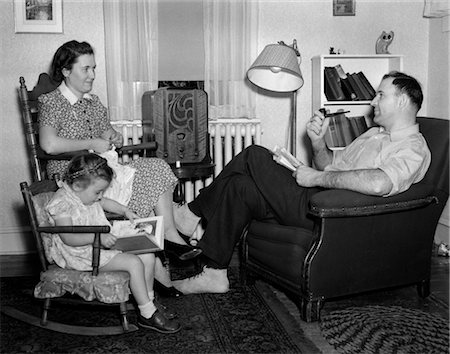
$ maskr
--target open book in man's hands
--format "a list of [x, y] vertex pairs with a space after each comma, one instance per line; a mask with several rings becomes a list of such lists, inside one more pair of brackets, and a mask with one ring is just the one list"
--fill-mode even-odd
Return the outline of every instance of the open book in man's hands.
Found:
[[277, 144], [271, 151], [274, 156], [274, 160], [281, 165], [291, 170], [291, 171], [295, 171], [296, 170], [298, 166], [302, 165], [302, 163], [295, 157], [284, 148], [280, 148]]
[[159, 251], [164, 249], [163, 230], [163, 216], [157, 216], [139, 219], [135, 219], [133, 223], [129, 220], [114, 220], [111, 229], [111, 234], [112, 234], [118, 237], [116, 243], [112, 248], [125, 252], [137, 254], [147, 253]]

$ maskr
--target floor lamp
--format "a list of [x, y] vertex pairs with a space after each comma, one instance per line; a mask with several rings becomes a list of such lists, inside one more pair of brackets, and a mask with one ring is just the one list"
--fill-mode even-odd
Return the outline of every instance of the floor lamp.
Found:
[[300, 68], [298, 58], [299, 54], [296, 48], [296, 41], [294, 40], [293, 46], [288, 46], [281, 42], [278, 44], [270, 44], [266, 46], [248, 70], [247, 77], [252, 83], [259, 87], [270, 91], [279, 92], [292, 92], [292, 110], [290, 122], [290, 151], [295, 157], [296, 153], [297, 107], [297, 90], [302, 87], [304, 82]]

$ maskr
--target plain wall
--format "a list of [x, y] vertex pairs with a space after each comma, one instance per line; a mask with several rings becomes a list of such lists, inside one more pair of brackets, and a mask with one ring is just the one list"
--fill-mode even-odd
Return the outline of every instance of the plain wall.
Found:
[[[450, 16], [442, 18], [435, 18], [429, 19], [430, 30], [429, 40], [428, 91], [428, 116], [449, 119], [450, 119], [450, 91], [449, 87], [450, 79]], [[450, 235], [449, 231], [450, 221], [450, 214], [449, 203], [448, 200], [446, 206], [442, 214], [435, 236], [435, 242], [439, 243], [443, 242], [450, 246]]]
[[[448, 90], [449, 80], [440, 76], [441, 71], [434, 66], [448, 63], [448, 52], [438, 49], [441, 37], [448, 41], [448, 34], [430, 32], [432, 20], [422, 18], [423, 1], [398, 0], [394, 1], [356, 0], [356, 16], [332, 17], [332, 0], [262, 0], [260, 4], [259, 23], [259, 50], [263, 49], [265, 45], [282, 40], [289, 44], [296, 38], [302, 57], [301, 67], [305, 82], [298, 95], [298, 135], [304, 134], [304, 127], [311, 113], [311, 57], [327, 53], [330, 46], [343, 50], [348, 54], [374, 54], [376, 40], [383, 30], [395, 32], [395, 38], [389, 49], [392, 54], [404, 54], [404, 70], [419, 79], [423, 85], [426, 101], [420, 113], [427, 116], [428, 110], [435, 112], [431, 107], [444, 107], [437, 113], [448, 119]], [[54, 52], [63, 42], [73, 39], [90, 41], [96, 52], [97, 76], [93, 92], [99, 95], [103, 102], [107, 104], [105, 68], [103, 14], [102, 0], [63, 0], [63, 34], [15, 34], [14, 29], [13, 1], [0, 0], [0, 34], [1, 58], [0, 72], [2, 83], [0, 94], [1, 106], [0, 118], [3, 126], [1, 130], [1, 175], [0, 254], [20, 254], [34, 249], [26, 240], [28, 220], [22, 207], [19, 182], [31, 180], [17, 92], [20, 76], [25, 76], [29, 89], [33, 87], [39, 73], [47, 70]], [[289, 115], [290, 103], [288, 98], [280, 96], [275, 97], [259, 94], [257, 98], [257, 116], [261, 119], [263, 132], [262, 142], [264, 146], [284, 145]], [[447, 90], [447, 96], [436, 94], [433, 90], [433, 100], [429, 99], [430, 84], [438, 81], [442, 90]], [[308, 158], [308, 146], [298, 143], [299, 158]], [[434, 48], [435, 59], [429, 55], [430, 47]], [[185, 52], [179, 55], [181, 61], [186, 54]], [[182, 34], [189, 37], [185, 30]], [[182, 50], [189, 52], [189, 47]], [[431, 62], [434, 69], [429, 69]]]
[[0, 226], [0, 254], [11, 254], [22, 253], [30, 249], [30, 238], [24, 237], [24, 231], [29, 229], [28, 224], [28, 218], [23, 208], [23, 202], [20, 192], [19, 183], [23, 181], [31, 181], [31, 175], [28, 158], [20, 108], [18, 102], [19, 77], [23, 76], [30, 91], [36, 83], [39, 73], [47, 71], [54, 53], [59, 46], [69, 40], [87, 41], [94, 47], [97, 65], [97, 74], [94, 86], [94, 91], [103, 102], [107, 103], [105, 65], [103, 10], [102, 0], [63, 0], [63, 34], [15, 33], [13, 1], [0, 0], [0, 43], [1, 51], [0, 74], [2, 84], [0, 91], [0, 120], [2, 124], [0, 146], [0, 178], [2, 182], [0, 187], [1, 203]]

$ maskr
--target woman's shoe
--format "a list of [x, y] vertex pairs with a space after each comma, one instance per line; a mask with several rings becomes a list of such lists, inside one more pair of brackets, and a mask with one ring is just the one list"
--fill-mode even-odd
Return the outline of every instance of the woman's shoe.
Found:
[[183, 295], [183, 293], [179, 291], [174, 287], [172, 286], [168, 287], [161, 283], [155, 279], [154, 282], [154, 289], [157, 294], [162, 297], [178, 297], [182, 295]]
[[164, 240], [165, 244], [165, 247], [164, 247], [166, 251], [176, 255], [179, 259], [184, 261], [192, 259], [198, 256], [203, 252], [200, 248], [195, 248], [191, 246], [187, 245], [177, 244], [166, 239]]

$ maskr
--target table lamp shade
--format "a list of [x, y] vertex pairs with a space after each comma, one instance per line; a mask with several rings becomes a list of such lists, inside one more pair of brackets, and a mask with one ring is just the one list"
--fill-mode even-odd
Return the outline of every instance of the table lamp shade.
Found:
[[304, 83], [301, 71], [298, 62], [295, 50], [291, 47], [280, 44], [271, 44], [266, 46], [247, 72], [248, 79], [254, 84], [264, 89], [277, 92], [292, 92], [298, 90]]

